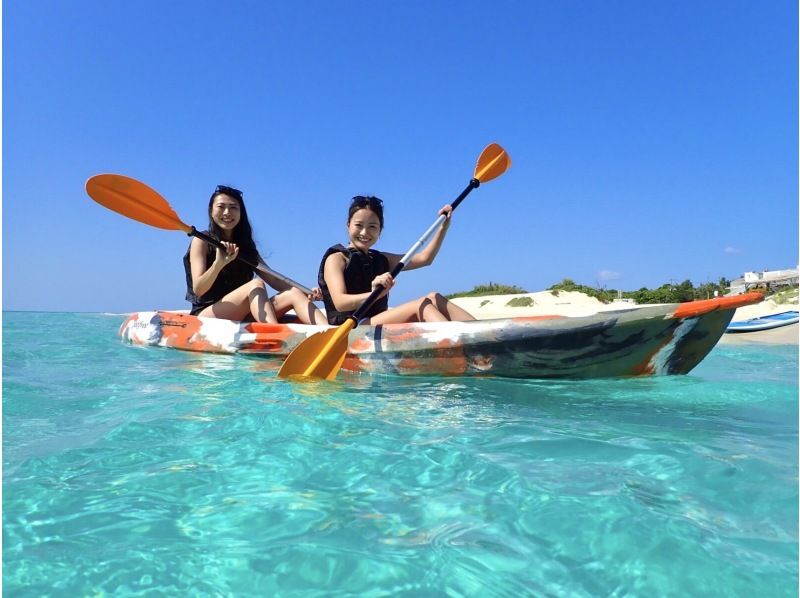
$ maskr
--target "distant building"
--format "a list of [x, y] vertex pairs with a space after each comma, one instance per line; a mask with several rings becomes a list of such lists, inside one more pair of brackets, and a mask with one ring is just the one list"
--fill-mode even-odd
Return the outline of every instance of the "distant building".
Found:
[[626, 298], [622, 296], [622, 291], [618, 289], [617, 293], [617, 297], [614, 299], [613, 303], [624, 303], [634, 305], [636, 304], [635, 300], [631, 298]]
[[798, 273], [798, 268], [793, 269], [756, 272], [745, 272], [743, 277], [731, 281], [730, 287], [730, 294], [733, 295], [744, 293], [751, 289], [756, 288], [763, 289], [769, 292], [773, 292], [785, 287], [798, 286], [799, 282]]

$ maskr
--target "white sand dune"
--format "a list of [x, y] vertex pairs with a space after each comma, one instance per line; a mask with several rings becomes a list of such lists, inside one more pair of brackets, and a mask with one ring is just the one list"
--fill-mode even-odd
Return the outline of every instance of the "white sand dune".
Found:
[[485, 296], [481, 297], [462, 297], [451, 300], [472, 314], [478, 319], [488, 319], [527, 316], [550, 315], [580, 316], [587, 315], [611, 309], [622, 309], [633, 306], [627, 303], [619, 303], [605, 304], [594, 298], [579, 292], [569, 292], [561, 291], [556, 294], [550, 291], [542, 291], [533, 293]]

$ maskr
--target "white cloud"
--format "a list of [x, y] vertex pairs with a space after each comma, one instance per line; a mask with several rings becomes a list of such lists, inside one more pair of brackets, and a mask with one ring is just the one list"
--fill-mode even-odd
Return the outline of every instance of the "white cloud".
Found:
[[728, 246], [724, 248], [724, 253], [729, 254], [740, 254], [742, 251], [738, 248], [730, 246]]
[[598, 272], [598, 279], [602, 281], [607, 281], [616, 280], [621, 278], [621, 273], [609, 270], [602, 270]]

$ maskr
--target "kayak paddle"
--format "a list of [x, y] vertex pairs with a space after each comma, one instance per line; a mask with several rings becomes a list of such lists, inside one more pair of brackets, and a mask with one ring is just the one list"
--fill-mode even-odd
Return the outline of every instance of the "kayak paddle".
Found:
[[[189, 225], [183, 223], [168, 202], [156, 191], [140, 181], [126, 176], [114, 174], [101, 174], [90, 177], [86, 183], [86, 190], [89, 196], [98, 203], [109, 209], [132, 219], [154, 227], [169, 230], [177, 230], [201, 239], [219, 248], [225, 249], [221, 242]], [[311, 290], [264, 265], [263, 268], [237, 255], [237, 259], [251, 267], [260, 274], [269, 274], [298, 289], [307, 295], [311, 295]]]
[[[278, 373], [278, 377], [283, 378], [289, 377], [334, 379], [341, 367], [348, 349], [348, 333], [357, 326], [359, 321], [384, 291], [384, 287], [377, 287], [353, 314], [342, 324], [336, 328], [315, 334], [302, 341], [287, 357]], [[484, 149], [478, 159], [474, 174], [468, 185], [451, 205], [454, 211], [472, 190], [478, 187], [481, 183], [490, 181], [506, 172], [511, 164], [510, 158], [500, 145], [493, 143]], [[396, 278], [416, 252], [424, 245], [446, 219], [446, 215], [440, 215], [434, 223], [401, 259], [391, 272], [391, 277]]]

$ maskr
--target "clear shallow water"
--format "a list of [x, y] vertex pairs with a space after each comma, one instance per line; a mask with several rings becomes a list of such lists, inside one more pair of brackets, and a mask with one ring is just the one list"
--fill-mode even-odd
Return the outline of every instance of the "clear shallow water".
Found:
[[280, 381], [260, 360], [121, 345], [116, 335], [122, 316], [6, 312], [3, 316], [3, 589], [6, 596], [164, 595], [287, 596], [796, 596], [798, 592], [798, 359], [797, 346], [720, 345], [687, 377], [562, 382], [341, 376], [335, 383], [296, 385]]

